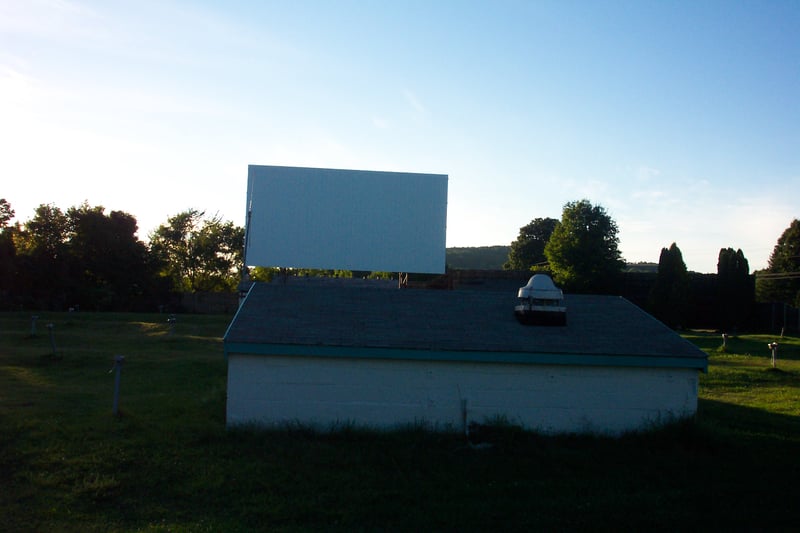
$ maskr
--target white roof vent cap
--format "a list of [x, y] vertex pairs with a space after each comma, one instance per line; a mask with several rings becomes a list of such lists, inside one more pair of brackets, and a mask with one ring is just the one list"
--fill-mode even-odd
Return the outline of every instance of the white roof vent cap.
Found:
[[563, 300], [563, 291], [556, 287], [550, 276], [543, 274], [534, 274], [529, 280], [527, 284], [519, 289], [518, 294], [518, 298], [535, 298], [540, 299]]

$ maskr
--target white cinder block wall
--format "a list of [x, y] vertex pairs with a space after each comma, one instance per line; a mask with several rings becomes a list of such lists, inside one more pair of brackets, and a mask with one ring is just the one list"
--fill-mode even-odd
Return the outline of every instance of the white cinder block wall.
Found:
[[549, 433], [585, 433], [618, 434], [693, 415], [697, 407], [698, 370], [677, 368], [600, 367], [374, 359], [244, 355], [228, 354], [227, 424], [256, 423], [269, 425], [295, 422], [325, 429], [348, 423], [386, 429], [409, 424], [426, 424], [435, 429], [462, 431], [464, 423], [484, 423], [500, 417], [529, 429]]

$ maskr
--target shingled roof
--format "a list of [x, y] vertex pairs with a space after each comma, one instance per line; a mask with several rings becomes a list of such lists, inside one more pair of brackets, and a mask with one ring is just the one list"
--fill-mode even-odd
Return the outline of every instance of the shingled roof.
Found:
[[594, 295], [565, 295], [567, 325], [562, 327], [521, 325], [515, 318], [516, 293], [487, 291], [390, 289], [287, 285], [256, 283], [252, 287], [224, 337], [225, 354], [285, 355], [483, 361], [544, 364], [571, 364], [613, 366], [658, 366], [707, 369], [707, 355], [635, 305], [621, 297]]

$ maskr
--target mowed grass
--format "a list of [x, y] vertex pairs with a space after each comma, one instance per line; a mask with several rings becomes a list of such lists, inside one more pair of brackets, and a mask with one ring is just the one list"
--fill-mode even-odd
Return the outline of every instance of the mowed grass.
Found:
[[[0, 313], [0, 531], [408, 531], [699, 530], [794, 530], [800, 518], [800, 339], [746, 336], [729, 339], [726, 352], [718, 335], [695, 333], [686, 336], [710, 354], [710, 373], [701, 376], [697, 419], [618, 438], [573, 435], [546, 437], [501, 424], [486, 433], [480, 443], [467, 441], [462, 435], [432, 433], [413, 427], [384, 434], [349, 426], [327, 435], [296, 426], [270, 430], [224, 429], [226, 367], [221, 340], [230, 317], [179, 316], [172, 332], [165, 315], [95, 314], [42, 314], [32, 337], [30, 314]], [[114, 355], [124, 355], [118, 418], [112, 415]], [[777, 370], [771, 368], [767, 343], [780, 342]], [[45, 324], [54, 323], [55, 354]]]

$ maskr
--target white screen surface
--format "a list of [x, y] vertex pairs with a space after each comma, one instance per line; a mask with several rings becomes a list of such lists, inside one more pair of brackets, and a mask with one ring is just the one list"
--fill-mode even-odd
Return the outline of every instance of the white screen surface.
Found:
[[446, 211], [447, 207], [447, 175], [249, 165], [247, 199], [248, 206], [246, 260], [247, 266], [258, 266], [422, 273], [443, 273], [445, 268]]

